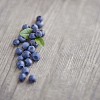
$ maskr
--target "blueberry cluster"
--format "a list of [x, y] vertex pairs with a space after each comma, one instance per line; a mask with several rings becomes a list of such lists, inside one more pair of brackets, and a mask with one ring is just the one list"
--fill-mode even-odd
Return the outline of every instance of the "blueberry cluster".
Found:
[[[19, 35], [17, 40], [16, 38], [13, 42], [14, 47], [15, 46], [19, 46], [21, 44], [23, 44], [19, 47], [17, 47], [16, 51], [15, 52], [17, 56], [18, 54], [18, 60], [16, 65], [19, 70], [21, 70], [21, 72], [19, 76], [19, 81], [22, 82], [24, 81], [29, 74], [30, 70], [31, 69], [29, 69], [33, 62], [36, 62], [40, 60], [40, 56], [39, 52], [36, 51], [36, 48], [40, 45], [34, 40], [40, 38], [41, 38], [45, 36], [45, 32], [40, 28], [42, 28], [44, 24], [43, 22], [43, 18], [42, 16], [38, 16], [36, 19], [36, 23], [30, 26], [26, 24], [22, 26], [22, 31], [26, 29], [30, 29], [28, 28], [32, 29], [32, 32], [29, 34], [28, 39], [20, 35]], [[36, 82], [36, 77], [34, 75], [30, 75], [29, 78], [29, 82], [32, 83]], [[24, 35], [27, 34], [29, 33], [25, 33], [24, 31]]]

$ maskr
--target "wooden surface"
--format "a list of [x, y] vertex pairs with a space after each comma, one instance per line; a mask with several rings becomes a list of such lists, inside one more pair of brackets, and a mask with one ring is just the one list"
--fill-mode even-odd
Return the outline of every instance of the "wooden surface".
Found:
[[[100, 0], [0, 0], [0, 100], [100, 100]], [[45, 39], [46, 45], [45, 47], [41, 49], [40, 53], [42, 58], [38, 63], [33, 64], [31, 69], [31, 73], [34, 73], [37, 77], [37, 83], [31, 85], [26, 82], [22, 83], [18, 83], [18, 76], [20, 72], [16, 67], [16, 61], [17, 57], [15, 55], [15, 49], [12, 45], [12, 42], [18, 35], [22, 25], [26, 23], [28, 24], [32, 24], [38, 15], [43, 15], [45, 23], [44, 30], [46, 31], [46, 35]]]

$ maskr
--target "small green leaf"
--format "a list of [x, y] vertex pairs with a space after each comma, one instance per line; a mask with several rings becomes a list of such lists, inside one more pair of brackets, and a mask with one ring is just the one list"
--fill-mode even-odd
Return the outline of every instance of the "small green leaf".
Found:
[[27, 29], [22, 30], [20, 33], [21, 36], [27, 39], [29, 38], [29, 34], [32, 33], [32, 29], [31, 28], [27, 28]]
[[37, 44], [41, 45], [39, 46], [44, 46], [45, 44], [44, 40], [42, 39], [44, 38], [36, 38], [35, 40]]
[[29, 34], [19, 34], [26, 39], [29, 39]]

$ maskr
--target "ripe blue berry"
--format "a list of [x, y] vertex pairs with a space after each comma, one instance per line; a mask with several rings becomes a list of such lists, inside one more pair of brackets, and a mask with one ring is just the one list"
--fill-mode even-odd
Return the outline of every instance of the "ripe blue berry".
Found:
[[30, 39], [35, 39], [36, 38], [35, 33], [31, 33], [29, 36]]
[[31, 53], [28, 51], [24, 51], [22, 54], [23, 58], [25, 58], [25, 59], [30, 57]]
[[41, 16], [37, 16], [36, 20], [41, 22], [42, 20], [43, 22], [43, 17]]
[[36, 40], [31, 40], [30, 43], [30, 45], [35, 47], [36, 49], [38, 46], [38, 44], [34, 41]]
[[19, 69], [23, 69], [21, 68], [25, 67], [24, 61], [18, 61], [17, 64], [17, 68]]
[[23, 30], [27, 28], [29, 28], [31, 27], [26, 24], [25, 23], [22, 27]]
[[31, 53], [35, 52], [35, 47], [33, 46], [29, 46], [28, 49], [28, 51], [32, 52]]
[[21, 55], [19, 56], [18, 57], [18, 61], [23, 60], [24, 60], [23, 56]]
[[22, 82], [26, 79], [26, 74], [22, 73], [19, 75], [19, 81]]
[[26, 67], [28, 67], [32, 65], [32, 60], [30, 58], [26, 58], [28, 59], [25, 59], [25, 63]]
[[29, 83], [33, 83], [36, 82], [36, 77], [34, 75], [30, 75], [29, 78]]
[[28, 75], [30, 71], [29, 68], [25, 67], [22, 69], [22, 73], [25, 73], [23, 74]]
[[31, 27], [33, 30], [33, 32], [36, 32], [38, 30], [38, 26], [35, 24], [34, 23]]
[[17, 39], [16, 38], [13, 42], [14, 47], [15, 46], [18, 46], [20, 43], [21, 42]]
[[42, 37], [46, 36], [45, 35], [45, 33], [42, 29], [41, 31], [42, 33]]
[[24, 42], [22, 45], [22, 47], [24, 50], [28, 48], [29, 47], [29, 43], [28, 42]]
[[16, 52], [17, 55], [21, 55], [23, 51], [21, 48], [17, 48], [15, 52]]
[[42, 33], [39, 29], [35, 34], [37, 38], [38, 37], [42, 37]]
[[24, 37], [20, 36], [19, 35], [18, 40], [22, 43], [26, 41], [26, 39]]
[[44, 24], [42, 20], [42, 22], [38, 21], [37, 20], [36, 25], [39, 27], [37, 28], [42, 28]]
[[38, 52], [34, 52], [33, 54], [32, 52], [31, 58], [32, 56], [32, 60], [37, 61], [41, 60], [40, 59], [40, 54]]

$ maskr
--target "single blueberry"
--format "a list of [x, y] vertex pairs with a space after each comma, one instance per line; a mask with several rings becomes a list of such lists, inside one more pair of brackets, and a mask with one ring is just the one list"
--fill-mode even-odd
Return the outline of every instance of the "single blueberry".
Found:
[[34, 75], [30, 75], [29, 78], [29, 83], [33, 83], [36, 82], [36, 77]]
[[46, 36], [45, 35], [45, 33], [42, 29], [41, 31], [42, 33], [42, 37]]
[[25, 65], [24, 61], [18, 61], [17, 64], [17, 68], [19, 69], [21, 69], [26, 66]]
[[41, 22], [42, 20], [43, 22], [43, 17], [41, 16], [37, 16], [36, 20]]
[[31, 53], [35, 52], [35, 47], [33, 46], [29, 46], [28, 49], [28, 51], [32, 52]]
[[30, 45], [35, 47], [36, 49], [38, 46], [38, 44], [34, 41], [36, 40], [30, 40]]
[[42, 33], [39, 29], [35, 34], [37, 38], [38, 37], [42, 37]]
[[22, 27], [22, 29], [30, 28], [30, 26], [26, 24], [25, 23]]
[[23, 60], [24, 60], [23, 56], [21, 55], [19, 56], [18, 57], [18, 61]]
[[16, 38], [13, 42], [14, 47], [15, 46], [18, 46], [20, 43], [21, 42], [17, 39]]
[[30, 39], [35, 39], [36, 38], [35, 33], [31, 33], [29, 36]]
[[29, 47], [29, 43], [28, 42], [24, 42], [22, 45], [22, 47], [24, 50], [28, 48]]
[[19, 75], [19, 81], [22, 82], [26, 79], [26, 74], [22, 73]]
[[38, 30], [38, 26], [35, 24], [34, 23], [31, 27], [33, 30], [33, 32], [36, 32]]
[[18, 40], [22, 43], [26, 41], [26, 39], [24, 37], [20, 36], [19, 35]]
[[42, 20], [42, 22], [38, 21], [37, 20], [36, 25], [39, 27], [37, 28], [42, 28], [44, 24]]
[[30, 45], [34, 46], [36, 44], [35, 40], [30, 40]]
[[26, 67], [28, 67], [32, 65], [32, 60], [30, 58], [26, 58], [28, 59], [25, 59], [25, 63]]
[[24, 51], [22, 54], [23, 58], [25, 58], [25, 59], [30, 57], [31, 53], [28, 51]]
[[32, 60], [37, 61], [41, 60], [40, 59], [40, 54], [38, 52], [34, 52], [33, 54], [32, 52], [31, 58], [32, 56]]
[[23, 51], [21, 48], [17, 48], [15, 52], [16, 52], [17, 55], [21, 55]]
[[28, 75], [30, 71], [29, 68], [25, 67], [22, 69], [22, 73], [25, 73], [23, 74]]

